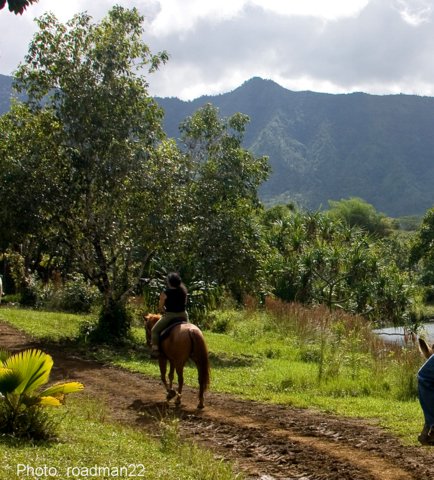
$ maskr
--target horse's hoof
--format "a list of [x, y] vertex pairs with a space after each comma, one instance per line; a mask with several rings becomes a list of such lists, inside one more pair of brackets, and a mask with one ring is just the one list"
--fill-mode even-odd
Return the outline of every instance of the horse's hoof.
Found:
[[197, 407], [197, 409], [204, 409], [204, 404], [200, 403], [199, 403]]
[[179, 406], [181, 403], [181, 395], [177, 394], [177, 397], [175, 401], [175, 405]]
[[172, 390], [168, 390], [166, 398], [168, 401], [175, 397], [177, 394], [175, 390], [171, 389]]

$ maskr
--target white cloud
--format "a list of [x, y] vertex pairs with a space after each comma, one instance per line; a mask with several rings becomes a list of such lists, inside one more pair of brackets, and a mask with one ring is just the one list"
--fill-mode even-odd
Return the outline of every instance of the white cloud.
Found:
[[339, 18], [357, 15], [369, 2], [369, 0], [330, 0], [326, 1], [322, 0], [289, 0], [285, 1], [279, 0], [251, 0], [252, 4], [260, 6], [265, 10], [268, 10], [278, 14], [293, 16], [293, 15], [318, 17], [330, 20], [334, 20]]
[[422, 23], [430, 22], [432, 19], [433, 8], [432, 10], [431, 0], [396, 0], [396, 5], [397, 9], [400, 13], [403, 20], [409, 24], [414, 26], [418, 26]]
[[208, 1], [200, 0], [159, 0], [160, 11], [150, 24], [150, 30], [153, 35], [163, 35], [192, 29], [199, 22], [204, 19], [210, 19], [214, 23], [221, 22], [237, 16], [246, 8], [250, 6], [257, 6], [265, 11], [287, 16], [312, 16], [330, 20], [350, 16], [357, 15], [367, 4], [370, 0], [331, 0], [327, 1], [321, 0], [233, 0]]
[[153, 52], [167, 50], [171, 56], [168, 64], [148, 78], [151, 93], [160, 96], [176, 96], [185, 99], [232, 90], [255, 75], [274, 80], [287, 88], [335, 93], [359, 90], [369, 93], [415, 93], [432, 95], [434, 91], [434, 38], [432, 0], [116, 0], [68, 0], [39, 0], [38, 4], [32, 6], [21, 16], [15, 16], [4, 10], [0, 11], [0, 73], [10, 74], [24, 57], [35, 28], [33, 18], [50, 9], [63, 22], [75, 13], [86, 10], [98, 21], [115, 3], [127, 7], [137, 7], [146, 18], [144, 39]]
[[204, 19], [212, 18], [213, 22], [223, 21], [236, 15], [242, 8], [246, 0], [221, 0], [218, 2], [199, 0], [159, 0], [160, 10], [150, 24], [150, 33], [154, 35], [166, 35], [175, 32], [181, 32], [190, 30], [199, 22]]

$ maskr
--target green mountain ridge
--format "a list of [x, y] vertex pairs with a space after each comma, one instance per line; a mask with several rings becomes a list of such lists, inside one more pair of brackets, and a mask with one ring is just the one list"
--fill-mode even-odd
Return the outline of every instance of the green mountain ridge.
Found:
[[270, 80], [253, 78], [232, 92], [216, 96], [205, 96], [190, 102], [183, 102], [178, 99], [157, 99], [166, 112], [166, 132], [175, 138], [178, 134], [176, 124], [208, 101], [216, 105], [224, 116], [240, 111], [250, 116], [251, 121], [245, 139], [245, 146], [259, 155], [269, 155], [272, 171], [271, 178], [261, 187], [260, 196], [267, 202], [281, 202], [294, 201], [310, 209], [327, 208], [329, 199], [336, 200], [353, 196], [360, 197], [372, 204], [380, 211], [392, 216], [422, 214], [434, 204], [434, 136], [431, 132], [434, 126], [434, 98], [409, 95], [391, 95], [379, 96], [362, 93], [340, 94], [328, 94], [309, 92], [295, 92], [287, 90]]
[[[272, 81], [254, 77], [231, 92], [214, 96], [203, 96], [191, 101], [183, 101], [177, 98], [155, 98], [165, 112], [164, 128], [170, 137], [179, 138], [179, 123], [207, 102], [218, 107], [222, 116], [228, 116], [238, 111], [249, 115], [250, 119], [243, 145], [258, 155], [268, 155], [272, 169], [271, 178], [260, 188], [260, 196], [267, 203], [294, 201], [310, 209], [327, 208], [328, 201], [357, 196], [374, 205], [376, 209], [391, 216], [421, 215], [434, 204], [434, 136], [432, 132], [434, 125], [434, 98], [409, 95], [372, 95], [363, 93], [335, 94], [290, 91]], [[12, 79], [0, 75], [0, 114], [7, 110], [5, 79]]]

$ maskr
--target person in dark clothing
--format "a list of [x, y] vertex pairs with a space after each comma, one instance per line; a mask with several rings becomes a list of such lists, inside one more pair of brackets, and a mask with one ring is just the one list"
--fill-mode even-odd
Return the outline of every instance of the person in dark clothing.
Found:
[[424, 445], [434, 446], [434, 354], [433, 347], [430, 347], [423, 339], [419, 338], [419, 348], [427, 360], [418, 371], [418, 386], [419, 400], [424, 416], [425, 423], [422, 431], [418, 438], [419, 442]]
[[152, 329], [151, 334], [152, 347], [151, 357], [154, 358], [158, 357], [159, 353], [159, 335], [169, 324], [174, 318], [181, 318], [188, 321], [188, 314], [186, 310], [187, 302], [188, 292], [179, 274], [172, 272], [167, 277], [167, 288], [160, 294], [159, 305], [159, 310], [162, 314], [161, 318], [157, 322]]

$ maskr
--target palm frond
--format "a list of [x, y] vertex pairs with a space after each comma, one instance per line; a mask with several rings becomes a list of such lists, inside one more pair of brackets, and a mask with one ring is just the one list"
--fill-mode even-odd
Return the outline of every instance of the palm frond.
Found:
[[21, 384], [23, 379], [19, 372], [6, 368], [0, 367], [0, 393], [4, 395], [11, 393]]
[[59, 399], [52, 396], [43, 396], [38, 398], [38, 405], [45, 406], [60, 406], [62, 402]]
[[40, 386], [47, 383], [53, 365], [53, 361], [51, 356], [37, 349], [29, 349], [10, 356], [4, 363], [5, 367], [20, 373], [23, 379], [20, 385], [16, 386], [16, 393], [27, 393], [33, 391]]
[[66, 383], [61, 383], [55, 384], [41, 392], [40, 395], [43, 396], [52, 396], [57, 397], [63, 395], [80, 391], [84, 389], [84, 385], [79, 382], [68, 382]]

